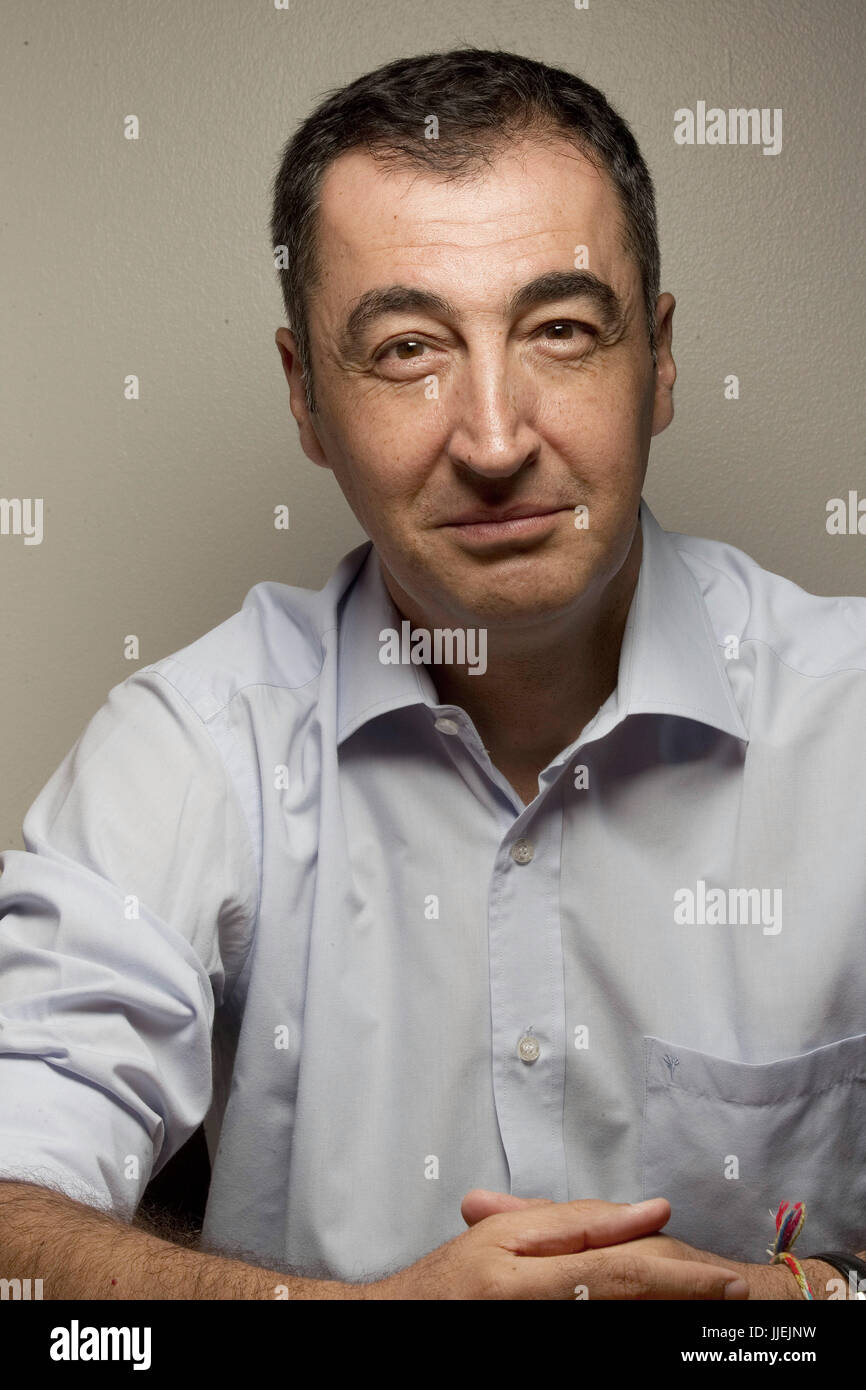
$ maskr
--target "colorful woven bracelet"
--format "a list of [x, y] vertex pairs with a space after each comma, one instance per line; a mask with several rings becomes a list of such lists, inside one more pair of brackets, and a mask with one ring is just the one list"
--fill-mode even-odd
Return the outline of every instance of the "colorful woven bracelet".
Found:
[[782, 1201], [775, 1216], [776, 1236], [774, 1244], [767, 1250], [771, 1264], [785, 1263], [794, 1275], [805, 1299], [814, 1301], [814, 1295], [799, 1260], [790, 1252], [804, 1226], [806, 1214], [805, 1202], [797, 1202], [792, 1205], [787, 1201]]

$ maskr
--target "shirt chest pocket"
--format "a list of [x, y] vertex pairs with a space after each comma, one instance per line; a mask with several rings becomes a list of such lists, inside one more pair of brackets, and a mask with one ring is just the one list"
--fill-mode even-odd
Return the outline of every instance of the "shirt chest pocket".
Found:
[[764, 1064], [740, 1063], [693, 1050], [650, 1036], [644, 1038], [646, 1072], [642, 1146], [643, 1196], [665, 1196], [671, 1203], [672, 1217], [664, 1233], [732, 1259], [764, 1264], [775, 1235], [775, 1214], [781, 1201], [805, 1201], [808, 1215], [794, 1252], [801, 1255], [836, 1249], [855, 1253], [866, 1249], [866, 1033]]

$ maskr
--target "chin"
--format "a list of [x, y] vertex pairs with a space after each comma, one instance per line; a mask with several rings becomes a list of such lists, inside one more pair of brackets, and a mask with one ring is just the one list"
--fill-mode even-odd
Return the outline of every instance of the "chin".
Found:
[[578, 603], [584, 591], [583, 587], [575, 584], [574, 575], [559, 583], [539, 584], [516, 584], [497, 589], [482, 587], [475, 591], [470, 585], [454, 596], [460, 607], [471, 612], [474, 624], [481, 626], [512, 622], [551, 619], [564, 615]]

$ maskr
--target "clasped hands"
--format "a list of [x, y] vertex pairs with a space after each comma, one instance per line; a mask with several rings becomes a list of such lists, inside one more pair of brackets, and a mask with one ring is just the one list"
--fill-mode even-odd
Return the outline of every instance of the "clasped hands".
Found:
[[[581, 1283], [587, 1290], [572, 1296], [593, 1298], [593, 1268], [598, 1272], [598, 1296], [609, 1298], [734, 1299], [802, 1299], [802, 1293], [787, 1266], [734, 1261], [697, 1248], [659, 1232], [671, 1217], [671, 1204], [661, 1196], [633, 1206], [603, 1202], [557, 1203], [538, 1198], [524, 1198], [475, 1188], [464, 1197], [460, 1210], [469, 1228], [491, 1215], [538, 1207], [538, 1227], [515, 1238], [512, 1247], [516, 1255], [560, 1255], [570, 1252], [596, 1252]], [[562, 1216], [573, 1205], [587, 1210], [583, 1236], [570, 1237]], [[615, 1256], [628, 1256], [633, 1270], [614, 1275], [622, 1282], [621, 1292], [608, 1292]]]

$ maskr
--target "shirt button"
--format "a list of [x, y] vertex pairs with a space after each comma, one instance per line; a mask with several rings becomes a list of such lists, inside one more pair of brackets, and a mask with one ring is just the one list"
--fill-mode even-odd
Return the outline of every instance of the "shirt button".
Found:
[[534, 848], [531, 842], [525, 839], [520, 839], [513, 844], [510, 851], [512, 859], [519, 864], [528, 864], [534, 858]]
[[444, 734], [454, 735], [459, 733], [459, 724], [453, 719], [446, 717], [436, 718], [434, 725], [435, 729]]
[[530, 1034], [526, 1034], [520, 1040], [518, 1046], [518, 1055], [523, 1062], [528, 1063], [532, 1063], [536, 1061], [540, 1054], [540, 1045], [537, 1039]]

